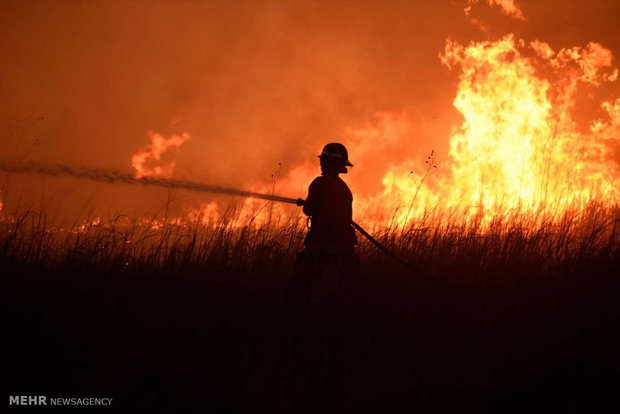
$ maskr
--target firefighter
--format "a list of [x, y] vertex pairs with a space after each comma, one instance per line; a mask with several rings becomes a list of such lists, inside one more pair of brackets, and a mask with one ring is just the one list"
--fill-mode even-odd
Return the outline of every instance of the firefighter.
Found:
[[299, 199], [297, 204], [303, 207], [303, 211], [309, 218], [309, 230], [304, 241], [305, 249], [297, 255], [296, 266], [296, 278], [305, 291], [309, 291], [314, 280], [321, 275], [330, 266], [334, 266], [338, 273], [338, 292], [342, 294], [342, 287], [357, 272], [358, 262], [354, 246], [358, 243], [352, 224], [352, 195], [347, 185], [338, 175], [347, 173], [347, 167], [353, 166], [348, 157], [347, 149], [341, 143], [328, 143], [318, 157], [320, 161], [321, 175], [313, 180], [309, 187], [308, 194], [306, 200]]

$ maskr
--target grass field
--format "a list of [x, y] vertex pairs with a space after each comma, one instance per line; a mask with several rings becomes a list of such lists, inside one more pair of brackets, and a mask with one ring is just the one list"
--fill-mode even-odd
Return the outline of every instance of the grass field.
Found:
[[334, 294], [336, 273], [329, 268], [306, 297], [289, 290], [295, 255], [301, 249], [305, 229], [301, 220], [291, 219], [269, 224], [232, 227], [226, 218], [210, 226], [191, 223], [139, 220], [124, 216], [92, 220], [75, 231], [55, 229], [41, 212], [5, 213], [0, 224], [0, 264], [5, 315], [5, 371], [8, 395], [91, 396], [114, 397], [114, 405], [179, 406], [227, 410], [267, 408], [306, 412], [321, 409], [417, 409], [421, 412], [497, 412], [548, 409], [587, 412], [618, 402], [620, 363], [620, 208], [593, 207], [536, 225], [527, 215], [495, 220], [485, 225], [413, 222], [409, 228], [391, 232], [374, 229], [376, 237], [419, 269], [414, 272], [390, 260], [364, 239], [357, 248], [362, 265], [357, 279], [347, 282], [344, 299]]

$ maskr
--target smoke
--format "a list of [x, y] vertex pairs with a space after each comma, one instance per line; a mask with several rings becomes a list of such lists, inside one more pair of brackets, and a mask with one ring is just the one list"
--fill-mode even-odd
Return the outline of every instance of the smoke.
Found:
[[[150, 156], [143, 166], [188, 182], [214, 182], [233, 189], [271, 187], [272, 176], [281, 162], [279, 192], [296, 195], [307, 188], [308, 180], [318, 173], [315, 156], [326, 142], [342, 140], [348, 147], [356, 167], [345, 177], [357, 198], [382, 191], [384, 174], [396, 165], [407, 174], [434, 149], [441, 164], [447, 158], [451, 129], [462, 124], [463, 116], [452, 106], [459, 74], [442, 66], [439, 56], [448, 37], [465, 46], [471, 41], [495, 40], [512, 31], [519, 38], [544, 40], [552, 50], [596, 41], [619, 57], [620, 43], [616, 21], [620, 11], [619, 2], [544, 1], [540, 2], [486, 0], [474, 5], [471, 14], [489, 27], [482, 33], [463, 12], [469, 1], [403, 1], [327, 2], [278, 0], [266, 2], [93, 1], [89, 2], [4, 2], [0, 16], [0, 58], [0, 94], [0, 151], [4, 160], [39, 160], [45, 164], [104, 166], [111, 171], [129, 171], [133, 156], [152, 144], [147, 131], [155, 131], [166, 139], [186, 133], [192, 138], [159, 161]], [[31, 175], [12, 178], [5, 207], [15, 198], [35, 202], [56, 193], [65, 205], [57, 208], [68, 216], [95, 193], [101, 209], [144, 211], [161, 202], [162, 192], [137, 190], [136, 186], [99, 186], [94, 182], [57, 179], [47, 180]], [[597, 99], [584, 118], [607, 120]], [[214, 201], [213, 197], [196, 193], [183, 199], [188, 205]], [[515, 17], [518, 9], [528, 22]]]
[[[516, 5], [514, 0], [485, 0], [491, 6], [500, 6], [501, 10], [505, 15], [513, 17], [520, 20], [525, 21], [525, 18], [520, 8]], [[469, 16], [473, 4], [480, 2], [480, 0], [468, 0], [468, 5], [465, 9], [465, 14]]]

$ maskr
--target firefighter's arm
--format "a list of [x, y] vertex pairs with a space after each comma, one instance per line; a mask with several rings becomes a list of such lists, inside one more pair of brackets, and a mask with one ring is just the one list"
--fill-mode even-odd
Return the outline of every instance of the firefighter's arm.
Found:
[[316, 180], [310, 184], [308, 191], [308, 195], [306, 199], [303, 203], [303, 210], [304, 214], [310, 216], [314, 215], [317, 209], [317, 205], [319, 200], [319, 193], [318, 184]]

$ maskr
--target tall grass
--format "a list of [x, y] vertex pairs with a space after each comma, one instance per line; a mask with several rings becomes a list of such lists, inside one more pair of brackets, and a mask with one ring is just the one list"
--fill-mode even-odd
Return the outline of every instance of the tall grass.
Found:
[[[120, 214], [112, 217], [91, 217], [71, 228], [62, 228], [49, 224], [44, 212], [22, 211], [4, 215], [0, 221], [0, 258], [3, 262], [36, 264], [48, 269], [70, 264], [73, 268], [97, 268], [113, 270], [130, 269], [145, 265], [151, 267], [200, 265], [256, 272], [271, 272], [283, 269], [302, 248], [305, 231], [305, 218], [298, 215], [280, 218], [258, 224], [251, 218], [242, 224], [234, 217], [235, 209], [231, 207], [218, 221], [206, 224], [199, 218], [193, 221], [171, 220], [166, 217], [136, 218]], [[478, 276], [495, 267], [511, 265], [522, 271], [530, 266], [544, 272], [556, 270], [568, 271], [585, 262], [616, 260], [620, 252], [620, 208], [592, 204], [586, 210], [566, 212], [563, 216], [541, 222], [538, 218], [523, 214], [507, 217], [498, 216], [483, 225], [476, 221], [464, 223], [460, 221], [413, 222], [404, 229], [374, 228], [376, 238], [399, 255], [417, 265], [422, 273], [443, 273], [452, 266], [466, 265]], [[358, 251], [363, 263], [393, 266], [394, 271], [403, 271], [360, 236]]]
[[[8, 316], [5, 327], [8, 361], [5, 365], [10, 395], [93, 396], [115, 397], [116, 404], [174, 408], [180, 406], [221, 410], [268, 408], [299, 412], [332, 409], [415, 409], [426, 412], [502, 412], [544, 407], [550, 410], [590, 410], [617, 404], [620, 306], [617, 299], [620, 288], [620, 208], [593, 204], [587, 210], [570, 212], [549, 222], [525, 215], [498, 217], [486, 223], [412, 221], [405, 229], [372, 229], [377, 238], [396, 253], [419, 267], [417, 274], [397, 264], [361, 238], [357, 249], [362, 265], [356, 280], [349, 281], [344, 302], [317, 289], [309, 300], [288, 293], [295, 255], [303, 246], [305, 218], [299, 216], [281, 217], [259, 225], [252, 218], [239, 226], [232, 209], [216, 223], [172, 220], [166, 217], [135, 218], [122, 215], [91, 217], [67, 230], [50, 223], [44, 212], [5, 210], [0, 223], [0, 265], [3, 303]], [[320, 283], [328, 286], [335, 275], [329, 268]]]

